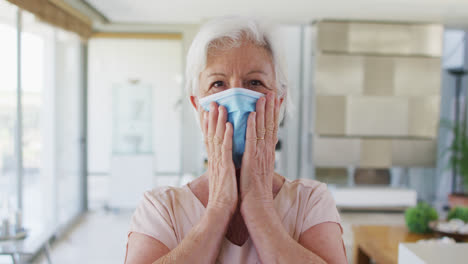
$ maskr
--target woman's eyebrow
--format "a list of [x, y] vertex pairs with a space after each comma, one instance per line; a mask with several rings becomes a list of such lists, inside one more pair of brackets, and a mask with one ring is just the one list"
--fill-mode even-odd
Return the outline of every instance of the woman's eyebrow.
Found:
[[223, 76], [227, 76], [223, 73], [214, 72], [216, 73], [212, 73], [207, 76], [209, 77], [219, 75]]
[[248, 75], [256, 73], [267, 75], [264, 71], [260, 70], [253, 70], [249, 72], [246, 74]]

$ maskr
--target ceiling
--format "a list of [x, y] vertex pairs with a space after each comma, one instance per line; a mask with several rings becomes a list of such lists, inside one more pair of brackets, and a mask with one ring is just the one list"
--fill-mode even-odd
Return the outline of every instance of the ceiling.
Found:
[[123, 23], [168, 24], [197, 24], [211, 18], [226, 15], [247, 15], [271, 19], [281, 23], [306, 23], [320, 19], [336, 19], [404, 21], [438, 22], [453, 26], [468, 26], [468, 0], [337, 0], [238, 0], [172, 0], [168, 1], [160, 0], [86, 0], [86, 2], [105, 16], [110, 22]]

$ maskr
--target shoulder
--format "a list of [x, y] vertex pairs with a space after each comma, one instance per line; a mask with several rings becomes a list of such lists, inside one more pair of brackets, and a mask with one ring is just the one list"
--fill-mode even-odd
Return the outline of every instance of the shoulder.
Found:
[[179, 195], [183, 192], [183, 187], [163, 186], [161, 187], [157, 187], [150, 190], [145, 191], [143, 195], [148, 198], [151, 199], [158, 200], [162, 200], [173, 199]]
[[285, 183], [285, 187], [290, 190], [287, 191], [297, 194], [301, 199], [308, 198], [308, 199], [313, 198], [319, 198], [323, 196], [327, 196], [332, 194], [328, 190], [326, 184], [315, 180], [309, 179], [299, 179], [291, 181], [286, 179]]
[[285, 183], [287, 183], [292, 186], [304, 188], [308, 189], [325, 188], [326, 188], [326, 184], [315, 180], [300, 178], [302, 179], [290, 180], [286, 179]]
[[294, 201], [292, 201], [291, 207], [297, 208], [297, 216], [301, 222], [300, 229], [300, 233], [315, 225], [325, 222], [334, 222], [340, 224], [340, 217], [333, 197], [326, 184], [321, 182], [309, 179], [296, 179], [298, 180], [290, 181], [286, 180], [285, 185], [289, 197], [294, 197]]
[[175, 205], [185, 198], [187, 194], [187, 190], [186, 186], [179, 187], [167, 186], [159, 187], [146, 191], [143, 194], [143, 199], [140, 204], [144, 204], [151, 205], [157, 207], [164, 207], [173, 209]]
[[335, 202], [331, 192], [328, 189], [326, 184], [315, 180], [309, 179], [297, 179], [289, 183], [290, 187], [289, 187], [292, 191], [296, 192], [297, 196], [304, 202], [309, 209], [312, 209], [312, 207], [318, 207], [319, 205], [323, 205], [329, 207], [331, 207], [336, 210]]
[[156, 239], [171, 249], [175, 248], [178, 243], [177, 224], [177, 219], [174, 217], [178, 207], [177, 205], [181, 194], [183, 194], [183, 187], [159, 187], [145, 192], [132, 217], [128, 234], [129, 235], [133, 232], [140, 233]]
[[316, 211], [318, 210], [325, 209], [336, 210], [335, 202], [333, 197], [326, 184], [312, 179], [298, 179], [293, 181], [286, 179], [282, 188], [280, 197], [278, 202], [280, 203], [282, 207], [297, 208], [301, 212], [307, 213], [312, 210]]

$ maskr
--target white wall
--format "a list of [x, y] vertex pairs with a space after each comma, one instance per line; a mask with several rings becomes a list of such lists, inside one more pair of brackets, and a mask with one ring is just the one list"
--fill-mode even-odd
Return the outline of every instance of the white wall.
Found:
[[172, 40], [114, 39], [91, 39], [89, 43], [88, 64], [88, 167], [89, 174], [108, 174], [110, 170], [110, 159], [112, 152], [112, 85], [126, 83], [131, 79], [138, 79], [142, 83], [151, 85], [153, 89], [153, 147], [155, 172], [164, 172], [179, 173], [181, 169], [181, 113], [182, 87], [182, 41]]
[[311, 131], [310, 126], [312, 115], [313, 103], [311, 96], [313, 89], [311, 80], [313, 57], [312, 51], [315, 44], [315, 40], [314, 33], [315, 27], [311, 25], [283, 25], [279, 28], [285, 50], [287, 66], [289, 86], [288, 91], [290, 112], [285, 116], [284, 123], [279, 132], [279, 137], [282, 143], [282, 149], [279, 156], [278, 172], [291, 179], [302, 178], [313, 178], [313, 169], [310, 163], [311, 143]]

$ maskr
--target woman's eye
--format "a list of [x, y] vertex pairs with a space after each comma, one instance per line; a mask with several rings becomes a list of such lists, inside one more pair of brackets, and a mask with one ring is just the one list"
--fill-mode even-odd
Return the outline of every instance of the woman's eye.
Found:
[[224, 85], [224, 82], [222, 81], [217, 81], [213, 83], [212, 86], [215, 87], [220, 87]]
[[258, 86], [262, 85], [262, 82], [258, 80], [252, 80], [251, 82], [250, 80], [250, 85], [254, 86]]

